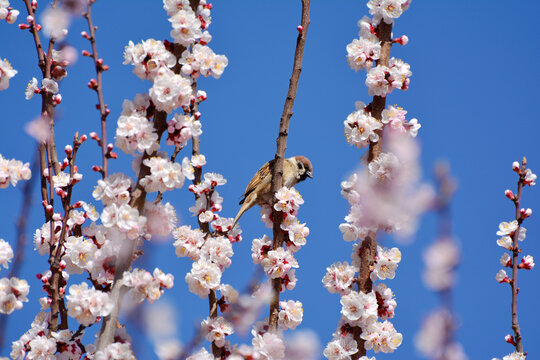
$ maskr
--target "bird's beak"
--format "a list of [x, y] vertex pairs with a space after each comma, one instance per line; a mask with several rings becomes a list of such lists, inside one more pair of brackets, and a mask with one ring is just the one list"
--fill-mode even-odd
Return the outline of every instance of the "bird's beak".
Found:
[[310, 171], [306, 171], [306, 176], [310, 177], [308, 178], [313, 178], [313, 176], [311, 172]]

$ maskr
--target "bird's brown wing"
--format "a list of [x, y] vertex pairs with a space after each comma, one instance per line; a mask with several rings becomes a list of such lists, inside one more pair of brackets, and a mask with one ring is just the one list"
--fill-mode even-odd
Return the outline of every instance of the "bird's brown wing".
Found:
[[245, 191], [239, 204], [242, 204], [247, 196], [256, 189], [256, 188], [267, 176], [271, 176], [271, 173], [275, 160], [271, 160], [263, 165], [252, 178]]

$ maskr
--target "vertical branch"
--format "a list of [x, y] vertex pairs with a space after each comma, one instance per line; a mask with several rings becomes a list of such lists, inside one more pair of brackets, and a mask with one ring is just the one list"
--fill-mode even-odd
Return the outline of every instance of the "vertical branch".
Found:
[[[372, 282], [370, 278], [371, 268], [374, 263], [377, 249], [377, 241], [375, 232], [370, 232], [368, 236], [362, 241], [361, 248], [361, 262], [359, 274], [356, 280], [358, 286], [358, 290], [364, 293], [368, 293], [372, 291]], [[388, 24], [381, 20], [377, 28], [378, 35], [381, 42], [381, 53], [377, 65], [389, 66], [390, 51], [392, 44], [391, 33], [392, 35], [392, 24]], [[368, 163], [376, 160], [382, 151], [383, 143], [383, 129], [376, 131], [379, 136], [379, 140], [376, 143], [370, 142], [367, 159]], [[371, 115], [380, 122], [382, 118], [382, 112], [386, 106], [386, 97], [374, 96], [371, 105], [372, 110]], [[364, 341], [360, 336], [362, 331], [358, 327], [354, 332], [354, 337], [359, 346], [359, 351], [351, 356], [353, 360], [359, 359], [362, 356], [366, 355], [366, 351], [364, 347]]]
[[[512, 272], [511, 289], [512, 293], [511, 312], [512, 329], [514, 333], [515, 348], [518, 352], [523, 353], [522, 337], [517, 315], [517, 297], [519, 290], [517, 286], [518, 262], [518, 256], [521, 251], [519, 248], [518, 240], [523, 218], [520, 212], [520, 206], [523, 187], [523, 175], [520, 174], [520, 177], [517, 184], [517, 194], [514, 201], [516, 212], [516, 219], [518, 222], [518, 228], [514, 233], [512, 239], [513, 244], [512, 247]], [[526, 169], [526, 160], [524, 157], [521, 168], [521, 173], [524, 173]]]
[[[299, 32], [297, 40], [292, 73], [289, 83], [289, 87], [283, 111], [280, 122], [279, 133], [277, 140], [277, 147], [274, 165], [272, 169], [272, 193], [275, 194], [283, 185], [283, 165], [289, 127], [289, 121], [293, 113], [293, 108], [302, 67], [302, 62], [307, 32], [310, 22], [309, 16], [310, 4], [310, 0], [302, 0], [302, 5], [301, 26], [298, 28]], [[279, 310], [279, 300], [281, 288], [281, 278], [272, 280], [273, 293], [270, 305], [270, 310], [269, 325], [270, 331], [275, 332], [277, 329]], [[283, 241], [283, 232], [281, 229], [282, 217], [282, 213], [273, 208], [273, 249], [281, 248]], [[274, 196], [273, 202], [277, 201]]]
[[101, 126], [101, 134], [100, 145], [102, 153], [102, 169], [101, 173], [103, 178], [108, 177], [108, 163], [107, 138], [106, 119], [110, 112], [107, 108], [107, 105], [104, 103], [102, 85], [102, 73], [108, 69], [107, 65], [103, 65], [103, 59], [99, 59], [97, 48], [95, 35], [97, 27], [93, 25], [92, 16], [92, 6], [96, 0], [88, 0], [87, 12], [82, 15], [87, 19], [89, 30], [88, 39], [91, 43], [92, 51], [91, 55], [94, 62], [96, 73], [96, 80], [97, 86], [93, 88], [96, 92], [98, 99], [98, 105], [100, 114]]

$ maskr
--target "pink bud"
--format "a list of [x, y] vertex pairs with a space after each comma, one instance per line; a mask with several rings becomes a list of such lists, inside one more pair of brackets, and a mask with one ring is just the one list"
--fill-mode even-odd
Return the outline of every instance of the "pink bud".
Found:
[[48, 214], [52, 214], [53, 212], [53, 207], [52, 205], [48, 205], [45, 207], [45, 211], [46, 210]]
[[33, 0], [31, 3], [31, 6], [34, 11], [36, 10], [38, 5], [37, 0]]
[[55, 106], [60, 104], [62, 102], [62, 98], [61, 94], [55, 94], [53, 97], [53, 103]]
[[30, 27], [30, 25], [22, 23], [18, 25], [19, 29], [24, 30], [29, 29]]
[[515, 161], [512, 163], [512, 167], [513, 171], [518, 172], [519, 174], [520, 170], [520, 166], [519, 162]]
[[72, 208], [77, 209], [77, 208], [81, 208], [83, 205], [81, 201], [77, 201], [76, 203], [72, 205]]
[[508, 189], [506, 190], [505, 191], [505, 196], [511, 200], [514, 200], [514, 195], [512, 191]]
[[27, 16], [26, 20], [29, 24], [33, 24], [34, 20], [34, 17], [30, 15], [28, 16]]
[[71, 145], [66, 145], [64, 149], [65, 152], [68, 156], [72, 153], [73, 149]]
[[86, 31], [82, 31], [81, 34], [82, 37], [86, 39], [90, 40], [90, 36]]
[[505, 336], [505, 338], [506, 342], [515, 346], [515, 342], [513, 336], [509, 334]]
[[58, 213], [54, 213], [52, 216], [52, 219], [55, 221], [60, 221], [62, 220], [62, 216]]
[[399, 38], [393, 40], [394, 43], [397, 43], [403, 46], [407, 44], [409, 40], [407, 36], [405, 35], [404, 35]]
[[303, 26], [299, 25], [297, 28], [297, 31], [300, 33], [298, 34], [302, 34], [303, 30]]
[[114, 150], [113, 149], [113, 145], [114, 144], [110, 143], [107, 145], [107, 150], [110, 151]]
[[102, 171], [102, 168], [100, 166], [94, 165], [93, 167], [92, 165], [92, 170], [96, 172], [98, 172]]
[[117, 159], [118, 156], [116, 152], [110, 152], [109, 157], [113, 159]]
[[42, 28], [43, 27], [39, 24], [37, 24], [36, 26], [35, 24], [35, 29], [39, 32]]
[[80, 136], [79, 139], [79, 143], [82, 143], [87, 140], [87, 136], [88, 135], [84, 134]]
[[96, 132], [91, 132], [89, 135], [91, 139], [93, 139], [97, 141], [98, 139], [99, 141], [99, 138]]
[[85, 50], [82, 50], [82, 54], [83, 56], [92, 57], [92, 55], [89, 51]]
[[201, 113], [197, 111], [197, 112], [194, 113], [194, 116], [196, 120], [200, 119], [201, 115]]

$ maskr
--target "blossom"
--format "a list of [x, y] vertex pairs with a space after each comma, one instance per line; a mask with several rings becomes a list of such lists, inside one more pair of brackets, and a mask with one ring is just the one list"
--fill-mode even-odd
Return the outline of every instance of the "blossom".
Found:
[[389, 232], [396, 231], [398, 236], [403, 237], [410, 236], [416, 229], [419, 215], [432, 205], [433, 193], [431, 187], [420, 183], [420, 168], [418, 160], [418, 149], [412, 138], [391, 131], [385, 139], [388, 149], [388, 153], [393, 153], [400, 161], [388, 161], [392, 157], [382, 158], [369, 169], [364, 168], [356, 174], [342, 192], [351, 204], [350, 213], [344, 218], [349, 225], [340, 226], [346, 240], [353, 240], [357, 237], [362, 238], [380, 229]]
[[377, 96], [386, 97], [386, 94], [390, 93], [392, 89], [391, 88], [389, 83], [386, 78], [386, 74], [390, 72], [387, 66], [382, 65], [378, 65], [368, 70], [366, 82], [365, 83], [368, 88], [368, 92], [370, 96]]
[[101, 200], [105, 206], [114, 203], [119, 205], [130, 202], [130, 191], [133, 185], [132, 179], [123, 173], [114, 173], [103, 179], [99, 179], [93, 191], [92, 196], [97, 200]]
[[330, 360], [343, 360], [350, 359], [350, 355], [352, 355], [358, 352], [358, 345], [351, 334], [347, 334], [346, 336], [342, 336], [336, 337], [328, 344], [323, 353], [326, 358]]
[[344, 128], [346, 140], [349, 144], [354, 145], [358, 148], [366, 147], [372, 142], [377, 142], [379, 139], [378, 130], [382, 129], [383, 125], [378, 121], [372, 117], [370, 113], [365, 110], [362, 102], [357, 102], [357, 110], [349, 115], [348, 116], [344, 123], [345, 127]]
[[182, 149], [193, 136], [199, 136], [202, 134], [201, 125], [200, 121], [196, 120], [195, 117], [191, 116], [175, 114], [173, 118], [167, 122], [167, 126], [168, 136], [167, 141], [167, 145], [173, 145]]
[[160, 41], [152, 39], [149, 39], [141, 43], [135, 44], [131, 41], [129, 42], [124, 51], [124, 64], [129, 64], [134, 65], [133, 73], [142, 79], [154, 80], [162, 68], [172, 68], [176, 63], [176, 59], [174, 55], [166, 49], [164, 44]]
[[64, 259], [69, 261], [67, 269], [72, 273], [82, 273], [82, 269], [91, 269], [93, 266], [94, 255], [98, 248], [97, 247], [92, 240], [82, 238], [84, 237], [68, 236], [65, 241], [64, 244], [66, 251]]
[[174, 276], [171, 274], [165, 274], [160, 269], [156, 268], [152, 274], [144, 270], [136, 268], [129, 272], [128, 271], [124, 272], [122, 280], [125, 286], [130, 287], [130, 295], [136, 303], [141, 303], [146, 299], [151, 303], [160, 298], [164, 292], [163, 288], [168, 289], [172, 288], [174, 280]]
[[15, 159], [9, 160], [5, 158], [0, 154], [0, 188], [7, 188], [10, 184], [15, 187], [20, 180], [29, 180], [31, 176], [31, 171], [29, 167], [29, 163], [23, 163]]
[[368, 168], [370, 175], [382, 182], [389, 180], [392, 180], [393, 174], [400, 166], [399, 159], [394, 154], [390, 153], [380, 153], [378, 157], [369, 163]]
[[395, 276], [395, 272], [397, 268], [398, 264], [401, 260], [401, 253], [398, 248], [394, 248], [390, 249], [384, 248], [377, 246], [377, 256], [375, 264], [370, 276], [373, 282], [377, 277], [382, 280], [387, 279], [393, 279]]
[[173, 28], [170, 33], [175, 42], [184, 46], [187, 47], [196, 40], [202, 36], [201, 25], [200, 19], [195, 16], [195, 14], [190, 7], [185, 7], [185, 8], [176, 12], [169, 20]]
[[395, 313], [395, 307], [397, 306], [397, 302], [395, 301], [393, 291], [381, 282], [374, 287], [375, 294], [377, 299], [378, 307], [378, 317], [383, 320], [386, 320], [394, 317]]
[[135, 151], [142, 152], [146, 151], [149, 155], [160, 147], [157, 143], [158, 138], [153, 125], [145, 116], [134, 113], [129, 115], [122, 114], [117, 121], [117, 126], [115, 138], [116, 140], [115, 145], [126, 153], [133, 154]]
[[57, 82], [53, 80], [48, 78], [44, 78], [42, 81], [42, 87], [43, 91], [53, 94], [57, 94], [59, 90], [59, 87]]
[[301, 324], [303, 316], [303, 312], [302, 303], [298, 301], [289, 300], [287, 301], [280, 301], [280, 308], [278, 320], [281, 327], [285, 329], [294, 329]]
[[79, 285], [71, 285], [69, 289], [69, 295], [66, 295], [68, 312], [69, 316], [76, 318], [79, 323], [85, 326], [88, 326], [96, 322], [98, 317], [108, 316], [113, 307], [113, 304], [107, 293], [97, 290], [93, 288], [89, 288], [87, 283], [83, 283]]
[[524, 268], [523, 269], [529, 270], [533, 269], [535, 265], [533, 256], [529, 255], [527, 255], [521, 259], [521, 263], [517, 266], [520, 268]]
[[0, 266], [2, 266], [7, 269], [8, 268], [8, 264], [14, 256], [13, 251], [9, 243], [3, 239], [0, 239]]
[[153, 85], [149, 92], [152, 101], [158, 110], [167, 112], [169, 114], [176, 108], [189, 105], [192, 94], [191, 80], [175, 73], [171, 70], [165, 67], [162, 67], [155, 78]]
[[511, 237], [506, 235], [504, 236], [503, 236], [497, 240], [497, 244], [502, 247], [508, 250], [512, 250], [513, 248], [513, 241]]
[[449, 238], [441, 238], [433, 244], [424, 252], [423, 257], [426, 264], [426, 268], [423, 274], [423, 278], [426, 285], [433, 290], [441, 291], [449, 288], [453, 285], [455, 280], [454, 269], [459, 264], [460, 258], [460, 253], [454, 241]]
[[532, 172], [530, 169], [526, 169], [525, 171], [524, 178], [524, 183], [527, 185], [532, 186], [536, 184], [535, 182], [537, 178], [537, 175], [533, 173]]
[[291, 268], [298, 268], [299, 266], [296, 260], [291, 253], [280, 247], [276, 250], [272, 250], [268, 252], [268, 256], [261, 261], [261, 264], [264, 268], [266, 274], [273, 279], [278, 278], [283, 278]]
[[266, 258], [268, 253], [272, 248], [272, 240], [266, 234], [260, 239], [254, 239], [252, 243], [252, 259], [255, 264], [260, 264], [262, 260]]
[[126, 342], [122, 343], [120, 342], [116, 342], [109, 345], [102, 351], [97, 351], [94, 355], [94, 360], [137, 360], [133, 354], [130, 344]]
[[234, 255], [231, 243], [228, 238], [221, 236], [217, 237], [209, 237], [205, 242], [201, 248], [199, 253], [201, 258], [207, 261], [211, 261], [213, 263], [219, 266], [221, 271], [230, 266], [231, 262], [230, 258]]
[[496, 274], [495, 279], [500, 283], [506, 282], [509, 283], [510, 281], [510, 280], [505, 270], [502, 269]]
[[153, 202], [146, 201], [143, 213], [147, 219], [146, 226], [146, 231], [152, 235], [164, 237], [170, 234], [177, 222], [176, 212], [173, 206], [169, 202], [165, 203], [160, 202], [156, 204]]
[[0, 278], [0, 314], [11, 314], [15, 310], [20, 310], [23, 306], [22, 302], [28, 302], [27, 296], [29, 292], [29, 286], [26, 280], [16, 278], [14, 277], [9, 278]]
[[364, 329], [360, 337], [365, 340], [364, 346], [368, 350], [373, 349], [377, 353], [379, 352], [390, 353], [396, 350], [401, 345], [402, 339], [402, 334], [397, 332], [391, 322], [387, 321], [382, 322], [376, 322]]
[[333, 264], [327, 268], [327, 272], [322, 281], [326, 289], [331, 293], [339, 293], [342, 295], [348, 295], [351, 291], [351, 287], [355, 280], [355, 276], [357, 269], [356, 267], [350, 265], [346, 262], [338, 262]]
[[442, 309], [430, 313], [427, 318], [423, 321], [421, 328], [415, 339], [415, 346], [425, 357], [434, 358], [447, 358], [459, 360], [466, 360], [467, 358], [461, 345], [456, 342], [448, 342], [448, 330], [456, 328], [452, 316], [446, 309]]
[[62, 40], [67, 34], [67, 29], [70, 24], [70, 18], [69, 14], [61, 7], [51, 7], [46, 9], [43, 13], [41, 17], [43, 28], [44, 33], [51, 38], [57, 41]]
[[186, 275], [185, 279], [189, 286], [189, 290], [204, 299], [209, 294], [210, 290], [215, 290], [219, 288], [222, 273], [218, 265], [204, 260], [193, 262], [191, 271]]
[[210, 47], [196, 43], [190, 50], [185, 50], [178, 62], [182, 65], [182, 73], [197, 78], [201, 75], [205, 77], [212, 76], [217, 79], [221, 76], [225, 68], [228, 64], [228, 60], [226, 56], [222, 55], [216, 55]]
[[56, 340], [53, 338], [47, 338], [47, 336], [41, 335], [32, 339], [29, 343], [30, 348], [30, 352], [27, 354], [26, 359], [33, 360], [55, 360], [56, 358], [55, 354], [57, 350]]
[[172, 16], [181, 10], [188, 10], [190, 9], [190, 5], [189, 0], [165, 0], [163, 1], [164, 5], [163, 6], [166, 11], [168, 16]]
[[373, 16], [373, 21], [374, 25], [379, 24], [380, 20], [384, 20], [384, 22], [388, 24], [392, 24], [394, 19], [400, 17], [403, 11], [407, 10], [411, 0], [369, 0], [367, 5], [370, 9], [369, 11]]
[[264, 360], [283, 359], [285, 355], [285, 347], [283, 341], [278, 334], [267, 332], [263, 334], [259, 334], [254, 330], [251, 331], [253, 336], [252, 343], [254, 352], [258, 354], [260, 359]]
[[176, 250], [176, 255], [179, 257], [189, 257], [190, 259], [195, 261], [199, 259], [199, 251], [203, 244], [205, 239], [205, 235], [201, 230], [197, 228], [192, 230], [190, 226], [183, 226], [173, 230], [172, 234], [175, 241], [173, 244]]
[[341, 298], [342, 309], [341, 312], [349, 324], [357, 326], [365, 327], [377, 320], [377, 308], [378, 308], [376, 296], [373, 291], [367, 294], [353, 291]]
[[146, 223], [146, 218], [143, 216], [139, 216], [138, 210], [127, 204], [123, 204], [119, 206], [112, 204], [105, 207], [101, 215], [101, 219], [105, 227], [111, 227], [116, 226], [121, 231], [128, 234], [129, 238], [134, 239], [142, 232]]
[[510, 222], [501, 222], [499, 225], [499, 230], [496, 234], [500, 236], [511, 235], [518, 229], [519, 225], [517, 220], [514, 220]]
[[5, 58], [4, 60], [0, 59], [0, 91], [3, 90], [7, 89], [9, 86], [9, 80], [18, 73], [18, 71], [12, 68], [11, 64]]
[[347, 61], [350, 67], [355, 71], [360, 70], [364, 68], [369, 69], [373, 66], [374, 62], [380, 58], [380, 54], [381, 48], [380, 41], [376, 38], [361, 38], [359, 39], [355, 39], [346, 47], [347, 53]]
[[155, 191], [163, 192], [177, 188], [181, 188], [183, 186], [185, 178], [182, 171], [182, 166], [178, 163], [172, 162], [165, 158], [155, 156], [150, 158], [143, 160], [143, 164], [147, 166], [150, 170], [149, 175], [145, 176], [140, 182], [147, 192], [157, 192]]
[[225, 346], [225, 337], [230, 335], [234, 332], [232, 324], [225, 320], [223, 317], [220, 316], [215, 318], [207, 318], [201, 322], [201, 329], [207, 340], [214, 343], [216, 346], [221, 347]]

